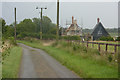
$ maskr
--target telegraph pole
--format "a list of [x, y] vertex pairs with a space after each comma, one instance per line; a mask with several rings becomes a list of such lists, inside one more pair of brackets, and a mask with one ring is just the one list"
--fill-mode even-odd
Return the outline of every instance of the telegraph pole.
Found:
[[15, 43], [16, 41], [16, 6], [15, 9], [15, 23], [14, 28], [15, 32], [14, 30], [15, 33], [14, 35], [15, 39]]
[[56, 34], [57, 32], [56, 39], [58, 42], [59, 38], [59, 0], [57, 0], [57, 29]]
[[41, 25], [40, 29], [41, 27], [40, 32], [40, 38], [42, 41], [42, 12], [43, 8], [41, 8]]
[[43, 9], [48, 9], [45, 7], [46, 8], [40, 7], [42, 8], [36, 7], [36, 9], [40, 9], [41, 11], [40, 18], [41, 16], [41, 23], [40, 27], [41, 25], [40, 30], [40, 38], [42, 41], [42, 13]]

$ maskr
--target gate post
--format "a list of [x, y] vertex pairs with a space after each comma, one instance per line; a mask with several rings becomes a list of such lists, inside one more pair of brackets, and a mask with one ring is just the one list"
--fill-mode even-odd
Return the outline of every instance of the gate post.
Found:
[[98, 43], [98, 49], [100, 52], [100, 43]]
[[87, 48], [88, 46], [88, 41], [87, 43]]
[[105, 49], [106, 53], [108, 49], [108, 44], [106, 44], [106, 51]]

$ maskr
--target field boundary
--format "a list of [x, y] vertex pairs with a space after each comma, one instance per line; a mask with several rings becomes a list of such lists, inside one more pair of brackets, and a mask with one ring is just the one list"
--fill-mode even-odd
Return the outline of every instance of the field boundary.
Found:
[[71, 42], [74, 44], [76, 43], [77, 44], [81, 44], [87, 47], [89, 47], [91, 44], [93, 49], [94, 47], [95, 49], [94, 45], [98, 45], [95, 47], [99, 47], [97, 48], [99, 52], [103, 51], [101, 49], [101, 45], [104, 45], [105, 47], [104, 51], [107, 52], [111, 52], [109, 51], [108, 50], [109, 45], [110, 46], [114, 47], [114, 51], [112, 52], [113, 54], [118, 52], [118, 48], [120, 48], [120, 44], [115, 44], [109, 43], [95, 42], [87, 41], [73, 40], [69, 40], [67, 41], [68, 43]]

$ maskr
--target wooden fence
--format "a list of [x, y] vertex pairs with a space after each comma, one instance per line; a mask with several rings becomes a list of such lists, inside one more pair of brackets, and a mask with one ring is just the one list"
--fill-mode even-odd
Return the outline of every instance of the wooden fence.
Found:
[[72, 42], [86, 45], [86, 47], [89, 47], [89, 44], [93, 45], [92, 46], [93, 49], [95, 44], [96, 44], [98, 48], [99, 51], [101, 51], [101, 45], [104, 45], [105, 47], [105, 51], [108, 52], [108, 46], [113, 46], [114, 50], [114, 54], [115, 53], [119, 50], [116, 49], [120, 49], [120, 44], [105, 43], [95, 42], [82, 41], [72, 41]]

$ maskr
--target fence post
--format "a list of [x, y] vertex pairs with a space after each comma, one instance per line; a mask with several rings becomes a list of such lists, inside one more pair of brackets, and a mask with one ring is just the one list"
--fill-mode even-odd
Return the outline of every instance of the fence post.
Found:
[[98, 49], [100, 52], [100, 43], [98, 43]]
[[108, 44], [106, 44], [106, 53], [108, 49]]
[[115, 54], [117, 52], [116, 45], [114, 45]]
[[92, 41], [92, 48], [94, 48], [94, 43]]
[[87, 48], [88, 46], [88, 41], [87, 43]]

